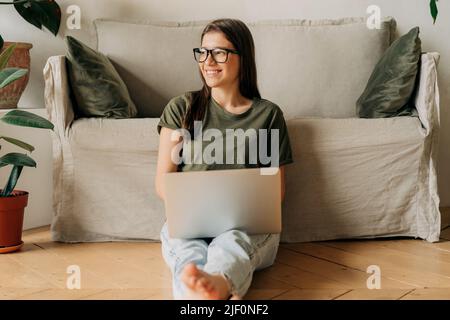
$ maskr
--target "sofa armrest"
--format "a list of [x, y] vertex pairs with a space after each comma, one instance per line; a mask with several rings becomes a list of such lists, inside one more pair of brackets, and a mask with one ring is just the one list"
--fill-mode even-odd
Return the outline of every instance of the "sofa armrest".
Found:
[[418, 112], [419, 118], [426, 131], [426, 135], [429, 135], [432, 130], [439, 131], [440, 120], [439, 92], [437, 74], [437, 67], [440, 57], [439, 53], [434, 52], [432, 53], [423, 53], [421, 57], [420, 77], [418, 83], [418, 87], [416, 91], [415, 102], [415, 106]]
[[54, 132], [61, 138], [68, 136], [68, 129], [74, 119], [74, 115], [72, 103], [70, 99], [70, 92], [67, 74], [65, 56], [60, 55], [58, 56], [52, 56], [48, 59], [43, 71], [45, 84], [45, 94], [44, 92], [45, 106], [50, 120], [55, 126]]
[[425, 149], [421, 159], [421, 169], [419, 172], [419, 180], [425, 191], [418, 197], [418, 201], [421, 205], [418, 216], [418, 220], [424, 222], [430, 226], [429, 234], [425, 238], [429, 241], [438, 241], [440, 232], [441, 225], [439, 207], [440, 200], [437, 185], [438, 155], [438, 150], [440, 123], [440, 100], [438, 83], [437, 66], [441, 55], [434, 53], [423, 53], [421, 57], [421, 63], [419, 83], [416, 91], [415, 104], [422, 127], [421, 133], [425, 138]]

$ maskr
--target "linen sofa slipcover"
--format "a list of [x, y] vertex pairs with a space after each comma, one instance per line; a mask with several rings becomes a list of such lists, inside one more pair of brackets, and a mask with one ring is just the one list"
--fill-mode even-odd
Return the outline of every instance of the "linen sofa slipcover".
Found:
[[[436, 178], [436, 158], [439, 123], [439, 96], [436, 67], [440, 56], [436, 53], [422, 54], [420, 76], [414, 97], [419, 116], [376, 119], [359, 119], [355, 113], [355, 102], [365, 85], [375, 64], [392, 41], [396, 22], [391, 18], [384, 19], [381, 30], [368, 30], [362, 17], [335, 20], [276, 20], [248, 23], [255, 39], [259, 83], [262, 96], [278, 104], [285, 114], [293, 151], [294, 163], [286, 166], [286, 194], [283, 206], [282, 242], [297, 242], [349, 238], [364, 238], [394, 236], [410, 236], [438, 242], [440, 231], [439, 199]], [[64, 56], [50, 56], [44, 70], [46, 106], [50, 119], [55, 125], [53, 136], [54, 184], [54, 217], [51, 228], [53, 240], [66, 242], [157, 240], [164, 220], [164, 203], [157, 197], [154, 186], [159, 138], [156, 129], [161, 111], [169, 99], [186, 91], [200, 88], [200, 80], [191, 49], [199, 44], [200, 33], [206, 22], [135, 23], [97, 19], [98, 49], [110, 57], [127, 85], [140, 113], [140, 118], [125, 119], [85, 118], [75, 119], [71, 102]]]

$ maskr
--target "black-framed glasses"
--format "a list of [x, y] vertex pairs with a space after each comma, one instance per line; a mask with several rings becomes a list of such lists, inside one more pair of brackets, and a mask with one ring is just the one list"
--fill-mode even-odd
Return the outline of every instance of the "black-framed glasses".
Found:
[[230, 53], [239, 54], [239, 51], [231, 49], [225, 48], [218, 48], [208, 49], [201, 47], [203, 48], [195, 48], [193, 49], [194, 55], [195, 60], [200, 63], [205, 62], [210, 54], [215, 61], [215, 62], [220, 63], [225, 63], [228, 59], [228, 54]]

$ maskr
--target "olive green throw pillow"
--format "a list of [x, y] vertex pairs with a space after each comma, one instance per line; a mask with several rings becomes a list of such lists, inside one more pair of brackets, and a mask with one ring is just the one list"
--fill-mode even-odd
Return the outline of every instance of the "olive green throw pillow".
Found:
[[364, 91], [356, 103], [356, 111], [360, 118], [380, 118], [400, 116], [417, 116], [418, 114], [414, 106], [411, 98], [415, 87], [416, 77], [418, 73], [421, 53], [421, 41], [419, 37], [419, 27], [415, 27], [394, 42], [386, 51], [375, 67]]
[[135, 117], [137, 114], [137, 109], [130, 96], [127, 88], [123, 81], [110, 61], [105, 55], [90, 48], [70, 35], [64, 39], [67, 46], [67, 65], [69, 81], [76, 104], [75, 112], [78, 117], [90, 117], [125, 118]]

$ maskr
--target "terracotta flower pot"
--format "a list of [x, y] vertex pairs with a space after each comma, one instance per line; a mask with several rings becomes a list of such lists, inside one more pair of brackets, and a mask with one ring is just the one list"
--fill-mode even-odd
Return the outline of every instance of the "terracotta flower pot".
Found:
[[[15, 81], [9, 85], [2, 89], [0, 89], [0, 109], [8, 109], [17, 108], [18, 103], [23, 92], [28, 84], [30, 71], [30, 50], [32, 47], [32, 43], [27, 43], [17, 42], [16, 47], [6, 67], [13, 67], [27, 69], [28, 73], [23, 77]], [[14, 43], [15, 42], [5, 42], [4, 46], [2, 51]]]
[[22, 244], [22, 230], [23, 226], [24, 210], [28, 202], [28, 192], [15, 189], [9, 197], [0, 197], [0, 253], [15, 251], [19, 249]]

